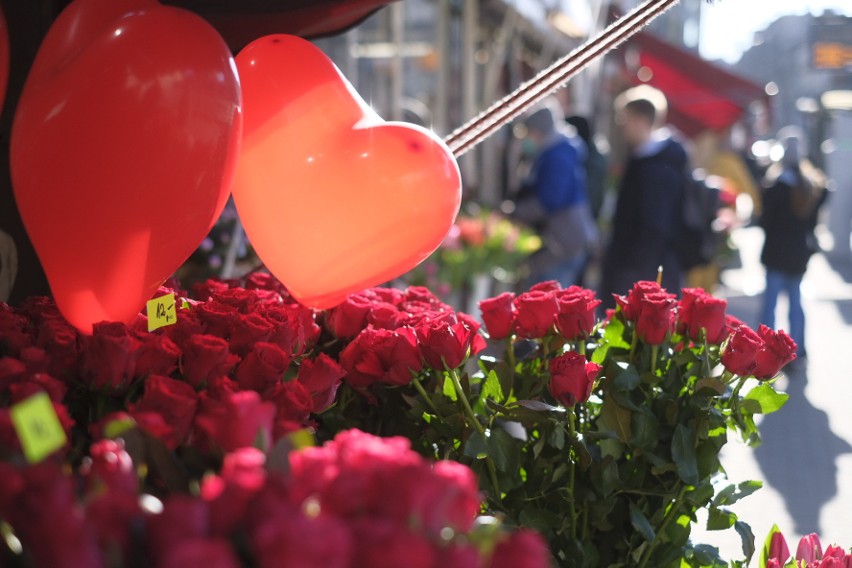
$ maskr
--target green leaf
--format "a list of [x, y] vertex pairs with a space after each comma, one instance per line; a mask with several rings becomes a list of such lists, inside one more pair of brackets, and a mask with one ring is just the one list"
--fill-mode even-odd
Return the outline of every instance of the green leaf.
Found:
[[487, 442], [479, 432], [472, 432], [465, 443], [463, 453], [466, 456], [475, 459], [484, 459], [488, 454]]
[[506, 431], [498, 428], [491, 431], [486, 442], [486, 446], [488, 454], [492, 459], [496, 468], [500, 471], [517, 475], [519, 467], [519, 461], [520, 451], [519, 446], [522, 442], [514, 438]]
[[708, 480], [696, 487], [685, 495], [687, 502], [696, 507], [700, 508], [705, 506], [713, 498], [714, 489], [712, 485]]
[[631, 438], [632, 433], [631, 418], [631, 412], [618, 404], [612, 397], [606, 397], [602, 406], [602, 417], [609, 429], [613, 431], [623, 443], [628, 444]]
[[631, 421], [631, 426], [632, 434], [630, 444], [632, 448], [654, 448], [658, 442], [659, 430], [659, 426], [656, 417], [649, 411], [644, 412], [636, 412], [632, 414]]
[[636, 368], [632, 365], [626, 362], [616, 362], [614, 366], [615, 368], [615, 374], [611, 384], [613, 388], [623, 391], [630, 391], [636, 388], [640, 383], [640, 376]]
[[713, 506], [716, 507], [724, 505], [731, 505], [744, 498], [752, 494], [758, 490], [763, 486], [762, 482], [754, 480], [748, 480], [735, 485], [731, 484], [719, 492], [713, 501]]
[[655, 539], [656, 535], [654, 530], [644, 513], [633, 503], [631, 501], [629, 508], [631, 525], [644, 537], [646, 541], [651, 542]]
[[697, 393], [704, 389], [708, 389], [720, 395], [724, 394], [726, 387], [724, 383], [716, 377], [706, 377], [697, 381], [695, 385], [695, 392]]
[[675, 429], [672, 441], [672, 456], [677, 466], [677, 471], [680, 478], [686, 483], [690, 485], [697, 485], [699, 479], [697, 462], [694, 443], [694, 433], [692, 429], [680, 424]]
[[613, 318], [607, 325], [605, 329], [603, 339], [600, 346], [594, 352], [591, 359], [593, 363], [601, 364], [606, 358], [608, 352], [610, 348], [625, 349], [630, 349], [630, 344], [623, 338], [624, 332], [624, 324], [619, 318]]
[[746, 560], [745, 565], [749, 564], [755, 552], [755, 538], [750, 526], [746, 523], [741, 521], [737, 521], [734, 526], [736, 532], [740, 535], [742, 543], [742, 550]]
[[726, 509], [723, 508], [711, 507], [708, 512], [707, 530], [726, 530], [732, 527], [738, 519], [736, 514]]
[[[758, 414], [769, 414], [778, 410], [784, 405], [789, 398], [788, 394], [776, 391], [770, 384], [763, 383], [749, 391], [744, 398], [743, 404], [753, 413]], [[753, 403], [757, 403], [756, 407]]]
[[453, 401], [456, 402], [458, 399], [455, 387], [452, 380], [449, 376], [445, 376], [443, 384], [443, 394]]
[[482, 387], [481, 394], [480, 393], [481, 400], [493, 400], [497, 402], [502, 402], [504, 397], [502, 387], [498, 376], [496, 372], [492, 370], [487, 375]]

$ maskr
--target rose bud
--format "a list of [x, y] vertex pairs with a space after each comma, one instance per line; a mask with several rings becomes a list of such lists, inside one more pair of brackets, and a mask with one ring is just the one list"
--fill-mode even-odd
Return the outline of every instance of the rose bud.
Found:
[[754, 376], [759, 379], [770, 379], [776, 376], [785, 365], [795, 359], [797, 346], [794, 340], [784, 331], [776, 332], [762, 324], [758, 330], [758, 335], [763, 339], [764, 345], [755, 358]]
[[797, 561], [806, 561], [806, 565], [809, 566], [816, 561], [823, 559], [823, 550], [818, 535], [814, 533], [812, 533], [801, 538], [798, 544], [796, 555]]
[[181, 366], [184, 378], [193, 386], [197, 388], [216, 377], [230, 373], [240, 358], [231, 353], [228, 342], [223, 339], [205, 334], [192, 336], [184, 346]]
[[427, 364], [435, 370], [455, 369], [461, 366], [470, 354], [472, 342], [475, 335], [462, 321], [452, 325], [445, 321], [436, 320], [431, 322], [421, 324], [417, 329], [417, 336], [420, 342], [421, 352]]
[[167, 430], [160, 432], [160, 437], [166, 446], [173, 449], [182, 443], [189, 434], [197, 407], [198, 395], [192, 387], [185, 382], [159, 375], [151, 375], [146, 379], [143, 396], [138, 402], [130, 405], [130, 413], [143, 427], [147, 432], [157, 428], [157, 419], [149, 415], [155, 413], [162, 417]]
[[733, 331], [724, 349], [721, 359], [722, 363], [728, 371], [742, 377], [749, 376], [753, 373], [756, 363], [756, 357], [764, 344], [763, 340], [754, 330], [744, 325]]
[[556, 318], [557, 308], [556, 298], [553, 292], [537, 290], [523, 293], [516, 298], [515, 303], [517, 313], [514, 324], [515, 330], [519, 337], [527, 339], [535, 339], [544, 337], [551, 332]]
[[124, 392], [130, 385], [134, 375], [136, 360], [140, 343], [136, 338], [131, 335], [126, 325], [122, 323], [112, 322], [103, 322], [94, 324], [92, 337], [88, 337], [83, 366], [85, 379], [89, 386], [94, 389], [116, 393]]
[[235, 373], [236, 379], [242, 389], [253, 390], [262, 393], [283, 379], [284, 374], [289, 366], [292, 358], [278, 346], [272, 343], [258, 342], [238, 366]]
[[596, 376], [601, 370], [602, 366], [587, 361], [585, 356], [575, 352], [568, 352], [551, 360], [549, 365], [551, 376], [549, 386], [549, 390], [552, 396], [564, 406], [570, 407], [588, 400], [593, 388]]
[[589, 336], [595, 325], [595, 310], [602, 302], [595, 298], [595, 292], [575, 286], [571, 287], [557, 294], [557, 310], [556, 325], [561, 335], [570, 341], [576, 341]]
[[639, 301], [639, 313], [636, 322], [636, 331], [641, 339], [648, 345], [661, 345], [672, 330], [674, 322], [674, 309], [675, 303], [674, 296], [665, 292], [655, 292], [643, 295]]
[[351, 294], [344, 301], [329, 312], [327, 316], [329, 327], [334, 335], [339, 338], [350, 339], [354, 338], [357, 334], [367, 326], [367, 318], [373, 306], [374, 301], [364, 294]]
[[333, 359], [324, 353], [313, 359], [304, 359], [300, 364], [297, 379], [312, 396], [312, 412], [319, 413], [329, 407], [333, 402], [342, 379], [346, 375], [346, 371]]
[[652, 281], [640, 281], [635, 283], [633, 287], [627, 295], [628, 296], [613, 295], [626, 320], [631, 321], [636, 321], [640, 313], [642, 298], [650, 294], [665, 293], [665, 290], [660, 287], [660, 285]]
[[515, 314], [513, 308], [514, 294], [506, 292], [496, 297], [483, 300], [479, 302], [479, 306], [482, 316], [483, 321], [490, 337], [496, 340], [500, 340], [509, 336], [512, 332]]
[[410, 384], [413, 374], [420, 371], [422, 367], [422, 362], [415, 331], [407, 326], [393, 331], [368, 328], [361, 332], [340, 354], [340, 363], [347, 373], [345, 380], [351, 385], [357, 388], [365, 388], [376, 382], [380, 382], [400, 386]]
[[728, 334], [726, 311], [727, 301], [713, 296], [699, 288], [686, 288], [682, 290], [683, 296], [679, 303], [678, 316], [678, 332], [696, 341], [700, 339], [701, 329], [705, 330], [708, 343], [713, 344], [719, 344], [724, 341]]

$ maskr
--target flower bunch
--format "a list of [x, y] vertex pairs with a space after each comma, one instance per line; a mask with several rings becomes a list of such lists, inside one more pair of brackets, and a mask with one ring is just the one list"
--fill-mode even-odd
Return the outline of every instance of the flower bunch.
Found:
[[790, 550], [784, 537], [776, 524], [771, 530], [765, 542], [761, 555], [760, 568], [845, 568], [852, 565], [852, 553], [835, 545], [831, 545], [823, 551], [819, 537], [814, 533], [802, 537], [798, 543], [795, 558], [791, 558]]
[[[413, 378], [408, 383], [374, 382], [366, 397], [348, 396], [353, 386], [345, 378], [338, 403], [317, 417], [320, 432], [351, 424], [380, 435], [406, 435], [421, 453], [466, 463], [478, 473], [489, 509], [515, 524], [542, 529], [560, 566], [596, 566], [624, 562], [631, 566], [666, 566], [682, 560], [691, 567], [721, 562], [712, 548], [690, 542], [690, 528], [699, 509], [707, 509], [710, 529], [736, 528], [744, 538], [745, 555], [750, 548], [747, 526], [727, 507], [760, 487], [754, 480], [718, 489], [716, 481], [722, 470], [718, 455], [727, 440], [727, 429], [737, 430], [752, 444], [758, 441], [754, 415], [776, 411], [787, 399], [767, 380], [794, 357], [795, 347], [785, 333], [762, 328], [755, 332], [726, 314], [726, 302], [697, 289], [685, 289], [680, 300], [653, 282], [640, 282], [617, 300], [617, 309], [600, 322], [595, 315], [600, 303], [592, 291], [545, 281], [520, 294], [505, 293], [480, 302], [482, 320], [490, 340], [502, 343], [506, 351], [501, 359], [495, 345], [467, 366], [464, 357], [428, 357], [423, 332], [413, 332], [423, 356], [421, 366], [408, 366]], [[741, 346], [741, 336], [756, 337], [748, 350]]]
[[476, 479], [468, 468], [454, 462], [430, 463], [409, 449], [406, 439], [380, 439], [354, 430], [339, 434], [333, 442], [268, 458], [257, 448], [243, 447], [225, 455], [220, 471], [203, 476], [195, 492], [176, 492], [160, 498], [144, 491], [144, 481], [138, 477], [138, 465], [120, 439], [95, 441], [81, 466], [71, 474], [55, 460], [24, 467], [0, 462], [0, 516], [17, 563], [38, 567], [64, 568], [139, 565], [158, 567], [205, 566], [220, 568], [294, 566], [336, 568], [424, 567], [493, 568], [509, 567], [546, 568], [549, 558], [542, 539], [529, 531], [506, 533], [495, 519], [478, 519], [479, 499]]

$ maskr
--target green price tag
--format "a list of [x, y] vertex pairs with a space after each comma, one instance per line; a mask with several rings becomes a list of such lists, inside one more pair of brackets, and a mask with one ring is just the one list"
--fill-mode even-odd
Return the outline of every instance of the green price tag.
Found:
[[49, 396], [45, 393], [41, 392], [30, 397], [11, 407], [10, 414], [12, 422], [20, 440], [26, 460], [31, 463], [38, 463], [57, 450], [63, 447], [67, 441], [65, 432], [57, 416]]
[[176, 324], [176, 308], [175, 295], [172, 293], [149, 301], [146, 303], [148, 322], [148, 330], [149, 332], [165, 326]]

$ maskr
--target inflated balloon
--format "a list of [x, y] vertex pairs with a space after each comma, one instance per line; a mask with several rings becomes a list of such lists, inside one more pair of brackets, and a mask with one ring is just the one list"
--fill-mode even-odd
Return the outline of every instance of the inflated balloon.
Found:
[[46, 272], [55, 299], [64, 316], [82, 331], [89, 332], [93, 323], [104, 320], [127, 321], [133, 318], [166, 278], [170, 276], [201, 242], [225, 206], [237, 158], [242, 122], [239, 83], [231, 53], [214, 29], [197, 15], [150, 0], [74, 0], [58, 18], [40, 48], [23, 91], [13, 125], [11, 159], [14, 194], [26, 228]]
[[238, 212], [254, 249], [270, 271], [285, 284], [296, 299], [311, 307], [324, 308], [338, 304], [347, 294], [394, 278], [417, 265], [439, 246], [458, 213], [461, 193], [459, 169], [449, 149], [431, 132], [416, 126], [382, 121], [357, 94], [331, 61], [311, 43], [293, 36], [273, 35], [252, 42], [236, 57], [244, 102], [244, 132], [233, 192]]

